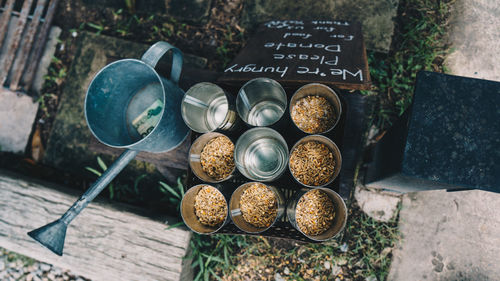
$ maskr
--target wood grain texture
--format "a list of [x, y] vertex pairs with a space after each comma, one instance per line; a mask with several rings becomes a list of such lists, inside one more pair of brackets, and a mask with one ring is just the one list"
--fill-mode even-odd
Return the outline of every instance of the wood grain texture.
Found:
[[39, 245], [26, 234], [30, 230], [37, 228], [56, 219], [73, 203], [77, 196], [66, 193], [63, 188], [51, 184], [35, 182], [0, 170], [0, 246], [8, 249], [63, 268], [71, 269], [75, 273], [96, 280], [189, 280], [193, 278], [190, 260], [182, 258], [187, 255], [191, 233], [183, 228], [166, 229], [166, 224], [138, 214], [142, 210], [120, 204], [91, 203], [68, 228], [64, 253], [61, 258]]

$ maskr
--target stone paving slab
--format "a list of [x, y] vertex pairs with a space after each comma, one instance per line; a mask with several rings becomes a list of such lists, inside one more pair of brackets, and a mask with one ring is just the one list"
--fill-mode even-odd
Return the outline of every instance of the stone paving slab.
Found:
[[30, 97], [26, 95], [13, 92], [0, 87], [0, 151], [5, 151], [17, 153], [23, 153], [27, 145], [36, 115], [38, 108], [38, 103], [36, 102]]
[[263, 22], [271, 20], [286, 19], [321, 20], [331, 19], [342, 20], [357, 21], [362, 24], [364, 40], [368, 49], [384, 52], [389, 52], [395, 25], [393, 18], [397, 17], [397, 12], [399, 0], [365, 0], [357, 1], [335, 0], [324, 0], [292, 1], [282, 0], [270, 1], [250, 0], [246, 1], [243, 9], [241, 23], [246, 28], [254, 28]]
[[429, 191], [406, 194], [403, 198], [399, 227], [403, 239], [393, 252], [393, 260], [388, 280], [422, 281], [427, 280], [497, 280], [500, 275], [500, 216], [498, 209], [500, 205], [500, 194], [483, 191], [476, 190], [449, 193], [445, 191]]
[[500, 4], [498, 1], [484, 0], [457, 0], [452, 11], [452, 17], [450, 23], [451, 27], [449, 35], [452, 46], [455, 50], [445, 61], [445, 65], [449, 68], [451, 73], [457, 75], [490, 80], [500, 81], [500, 55], [497, 54], [500, 49]]

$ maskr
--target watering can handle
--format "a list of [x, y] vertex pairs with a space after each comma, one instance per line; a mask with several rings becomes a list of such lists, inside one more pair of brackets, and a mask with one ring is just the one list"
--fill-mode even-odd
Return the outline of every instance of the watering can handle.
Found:
[[154, 68], [158, 62], [162, 57], [162, 56], [170, 50], [172, 51], [172, 65], [170, 75], [170, 80], [176, 84], [178, 84], [182, 70], [183, 60], [183, 56], [181, 51], [177, 48], [168, 43], [163, 41], [159, 41], [150, 47], [144, 54], [141, 59], [143, 61], [149, 65]]

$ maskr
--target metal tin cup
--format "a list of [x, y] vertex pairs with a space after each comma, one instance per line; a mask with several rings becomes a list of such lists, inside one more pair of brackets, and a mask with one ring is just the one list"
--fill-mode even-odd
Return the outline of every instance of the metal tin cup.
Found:
[[258, 227], [252, 224], [247, 222], [243, 217], [240, 207], [240, 200], [245, 190], [254, 184], [262, 184], [257, 182], [249, 182], [239, 186], [233, 193], [230, 200], [229, 206], [231, 219], [238, 228], [246, 232], [251, 233], [259, 233], [263, 232], [267, 230], [271, 227], [284, 215], [285, 211], [285, 200], [283, 194], [275, 187], [263, 184], [267, 188], [273, 192], [275, 196], [276, 200], [277, 213], [276, 217], [272, 223], [267, 227]]
[[257, 127], [249, 130], [242, 134], [237, 141], [235, 147], [235, 163], [238, 171], [246, 177], [252, 180], [259, 181], [268, 182], [276, 179], [282, 175], [286, 168], [288, 160], [288, 148], [285, 139], [279, 133], [272, 129], [264, 127]]
[[308, 238], [315, 241], [324, 241], [333, 238], [344, 229], [347, 219], [347, 208], [345, 203], [343, 199], [334, 191], [328, 188], [317, 188], [326, 193], [332, 201], [334, 207], [335, 215], [334, 219], [331, 225], [327, 230], [320, 234], [316, 235], [308, 235], [303, 232], [299, 227], [296, 220], [296, 208], [299, 201], [306, 193], [315, 190], [303, 188], [296, 193], [287, 204], [287, 217], [292, 226]]
[[295, 126], [301, 131], [305, 133], [310, 134], [304, 131], [297, 126], [291, 117], [293, 107], [296, 105], [299, 100], [308, 96], [319, 96], [324, 98], [334, 107], [335, 120], [329, 128], [321, 132], [317, 132], [317, 134], [321, 134], [326, 133], [332, 130], [338, 123], [340, 119], [342, 112], [342, 107], [340, 99], [336, 92], [329, 87], [325, 85], [317, 83], [312, 83], [303, 86], [296, 91], [291, 98], [289, 108], [290, 118]]
[[292, 170], [290, 166], [290, 158], [288, 162], [289, 169], [294, 179], [299, 183], [307, 187], [314, 188], [321, 186], [325, 186], [333, 182], [340, 172], [342, 163], [342, 157], [339, 149], [335, 143], [330, 139], [324, 136], [320, 135], [309, 135], [301, 139], [294, 145], [290, 151], [290, 157], [299, 145], [312, 141], [315, 141], [320, 143], [326, 145], [332, 154], [335, 162], [334, 171], [332, 176], [329, 181], [324, 184], [318, 186], [308, 185], [303, 183], [297, 179]]
[[195, 140], [191, 146], [189, 153], [189, 164], [191, 169], [196, 176], [200, 179], [206, 182], [215, 183], [221, 182], [228, 179], [233, 175], [236, 166], [233, 166], [232, 170], [230, 175], [222, 179], [218, 180], [211, 177], [203, 170], [201, 163], [201, 153], [207, 143], [211, 140], [217, 137], [226, 136], [222, 134], [215, 132], [211, 132], [202, 135]]
[[252, 126], [269, 126], [274, 124], [280, 120], [286, 110], [287, 100], [287, 96], [285, 91], [279, 83], [269, 78], [256, 78], [243, 85], [239, 91], [236, 100], [236, 106], [238, 114], [243, 121]]
[[203, 82], [194, 85], [186, 92], [182, 101], [181, 108], [182, 117], [187, 126], [197, 133], [205, 133], [218, 130], [225, 131], [235, 130], [240, 122], [235, 106], [235, 98], [231, 95], [227, 94], [222, 88], [212, 83], [207, 82]]
[[[206, 225], [201, 223], [196, 215], [194, 206], [196, 197], [198, 193], [202, 187], [207, 186], [207, 184], [201, 184], [192, 187], [187, 191], [182, 199], [181, 204], [181, 216], [185, 224], [194, 232], [201, 234], [211, 234], [215, 233], [225, 226], [230, 220], [229, 215], [227, 212], [224, 222], [218, 226], [213, 226]], [[229, 192], [225, 192], [225, 190], [221, 190], [214, 186], [210, 185], [216, 189], [220, 193], [224, 196], [226, 207], [229, 199]], [[227, 209], [229, 210], [229, 206]]]

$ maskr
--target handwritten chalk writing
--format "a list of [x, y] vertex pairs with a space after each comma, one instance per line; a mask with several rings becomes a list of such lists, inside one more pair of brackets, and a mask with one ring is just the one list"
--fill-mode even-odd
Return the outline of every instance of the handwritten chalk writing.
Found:
[[285, 33], [283, 36], [283, 38], [292, 37], [298, 37], [302, 39], [307, 39], [311, 37], [313, 35], [309, 33]]
[[346, 41], [350, 41], [353, 40], [354, 36], [352, 35], [335, 34], [332, 34], [328, 37], [332, 38], [336, 38], [343, 39]]
[[276, 60], [293, 60], [295, 59], [304, 60], [319, 61], [320, 66], [321, 65], [326, 64], [324, 65], [336, 66], [338, 63], [338, 56], [334, 56], [334, 58], [329, 57], [317, 55], [299, 54], [273, 54], [273, 58]]
[[304, 28], [303, 24], [304, 25], [303, 21], [291, 21], [285, 20], [287, 21], [271, 21], [264, 24], [267, 28], [276, 29], [299, 30], [303, 30]]
[[225, 74], [226, 72], [237, 73], [241, 72], [264, 73], [279, 73], [281, 77], [284, 77], [288, 70], [288, 67], [263, 66], [258, 66], [255, 64], [249, 64], [242, 66], [237, 65], [239, 64], [235, 64], [230, 67], [224, 70]]
[[348, 26], [350, 25], [349, 22], [343, 21], [312, 21], [310, 22], [314, 25], [335, 25]]
[[329, 52], [341, 52], [341, 48], [339, 44], [328, 45], [317, 43], [318, 44], [306, 43], [291, 43], [293, 42], [285, 43], [279, 43], [269, 42], [264, 44], [265, 49], [266, 48], [272, 48], [278, 51], [282, 48], [293, 48], [312, 49], [310, 48], [322, 49]]
[[311, 70], [307, 67], [300, 66], [298, 67], [297, 68], [297, 74], [314, 74], [319, 75], [323, 77], [327, 75], [323, 72], [320, 72], [320, 69], [318, 68], [311, 69]]
[[332, 31], [336, 30], [336, 28], [331, 26], [317, 26], [312, 29], [317, 30], [322, 30], [328, 32], [334, 32]]
[[350, 76], [355, 77], [359, 75], [359, 81], [363, 81], [363, 75], [362, 70], [358, 69], [358, 71], [354, 73], [351, 72], [345, 69], [330, 69], [330, 74], [335, 76], [339, 76], [342, 75], [342, 79], [346, 81], [347, 75], [352, 75]]

